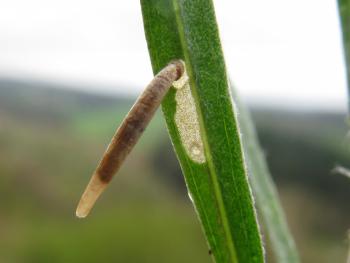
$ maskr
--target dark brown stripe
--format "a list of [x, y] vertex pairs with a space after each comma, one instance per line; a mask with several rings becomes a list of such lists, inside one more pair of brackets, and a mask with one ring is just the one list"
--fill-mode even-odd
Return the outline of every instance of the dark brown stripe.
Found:
[[111, 180], [116, 172], [117, 172], [127, 156], [135, 145], [156, 111], [174, 81], [178, 80], [182, 76], [184, 69], [182, 62], [177, 60], [172, 62], [157, 74], [137, 100], [125, 118], [112, 139], [105, 153], [96, 170], [96, 172], [102, 182], [107, 183]]

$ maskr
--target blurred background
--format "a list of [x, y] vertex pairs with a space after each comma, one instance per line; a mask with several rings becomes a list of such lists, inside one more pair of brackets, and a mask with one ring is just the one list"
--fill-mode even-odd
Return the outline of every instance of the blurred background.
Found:
[[[152, 73], [143, 32], [142, 18], [138, 1], [127, 1], [123, 4], [110, 0], [92, 1], [0, 0], [0, 262], [117, 262], [211, 262], [205, 240], [190, 200], [160, 112], [155, 118], [111, 185], [88, 218], [79, 221], [74, 214], [76, 205], [93, 171], [116, 129], [131, 106], [137, 95], [152, 78]], [[297, 0], [233, 1], [216, 0], [215, 4], [228, 70], [240, 93], [251, 109], [261, 142], [274, 178], [303, 262], [345, 262], [349, 245], [347, 235], [350, 219], [350, 179], [330, 172], [337, 164], [350, 168], [350, 153], [347, 136], [346, 111], [347, 99], [345, 75], [336, 1]], [[268, 263], [274, 261], [267, 246]]]

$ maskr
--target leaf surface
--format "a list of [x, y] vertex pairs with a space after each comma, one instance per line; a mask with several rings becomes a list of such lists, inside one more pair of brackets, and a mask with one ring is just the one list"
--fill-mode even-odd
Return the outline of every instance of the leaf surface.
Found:
[[263, 251], [251, 192], [248, 182], [240, 136], [231, 96], [212, 2], [208, 0], [141, 0], [145, 32], [154, 73], [158, 72], [173, 59], [182, 59], [185, 63], [189, 79], [191, 94], [194, 101], [199, 124], [200, 133], [204, 148], [205, 162], [199, 163], [193, 160], [186, 150], [176, 119], [176, 113], [179, 109], [176, 98], [178, 90], [172, 89], [167, 95], [162, 106], [171, 139], [184, 174], [187, 186], [208, 241], [210, 252], [214, 257], [217, 263], [225, 262], [264, 262]]

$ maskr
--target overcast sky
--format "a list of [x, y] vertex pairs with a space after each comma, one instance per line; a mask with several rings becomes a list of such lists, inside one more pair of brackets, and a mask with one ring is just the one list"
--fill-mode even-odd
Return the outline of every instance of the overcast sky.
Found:
[[[144, 35], [139, 1], [95, 0], [0, 0], [0, 75], [76, 84], [86, 89], [94, 89], [102, 92], [125, 93], [137, 94], [153, 78]], [[342, 110], [346, 110], [346, 84], [336, 0], [249, 0], [214, 0], [214, 2], [229, 73], [243, 97], [249, 100], [263, 104], [289, 105], [296, 107], [321, 107]]]

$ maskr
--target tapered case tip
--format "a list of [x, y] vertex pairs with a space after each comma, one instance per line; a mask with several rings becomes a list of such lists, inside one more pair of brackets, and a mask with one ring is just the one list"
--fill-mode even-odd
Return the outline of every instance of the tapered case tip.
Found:
[[106, 183], [101, 181], [101, 180], [97, 174], [94, 174], [91, 179], [84, 192], [80, 200], [76, 210], [76, 216], [79, 218], [85, 218], [89, 213], [97, 200], [102, 193], [105, 189], [107, 185]]

